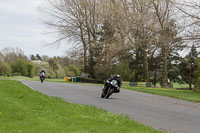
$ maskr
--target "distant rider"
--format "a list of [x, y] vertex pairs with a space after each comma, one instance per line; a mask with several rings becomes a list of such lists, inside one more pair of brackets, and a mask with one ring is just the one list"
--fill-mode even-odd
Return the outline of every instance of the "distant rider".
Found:
[[40, 77], [46, 77], [46, 73], [42, 68], [42, 71], [40, 73]]
[[118, 89], [117, 87], [114, 93], [119, 93], [120, 92], [120, 88], [122, 84], [122, 82], [120, 76], [121, 75], [117, 75], [108, 79], [107, 80], [104, 86], [105, 92], [108, 90], [110, 83], [112, 80], [116, 80], [118, 84]]

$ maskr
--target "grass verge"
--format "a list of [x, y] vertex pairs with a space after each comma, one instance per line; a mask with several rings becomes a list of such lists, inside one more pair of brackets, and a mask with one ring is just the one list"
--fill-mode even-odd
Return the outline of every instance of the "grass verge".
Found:
[[127, 89], [137, 91], [153, 94], [164, 96], [166, 96], [174, 98], [182, 99], [191, 101], [196, 102], [200, 102], [200, 92], [199, 90], [195, 92], [191, 90], [178, 90], [174, 89], [160, 88], [151, 88], [141, 87], [137, 87], [123, 86], [124, 89]]
[[18, 81], [12, 80], [0, 80], [0, 129], [1, 133], [66, 133], [70, 132], [71, 133], [119, 133], [123, 132], [132, 133], [157, 133], [161, 132], [132, 120], [127, 117], [115, 114], [112, 114], [103, 110], [93, 107], [85, 105], [74, 104], [66, 102], [58, 98], [46, 96], [25, 86]]

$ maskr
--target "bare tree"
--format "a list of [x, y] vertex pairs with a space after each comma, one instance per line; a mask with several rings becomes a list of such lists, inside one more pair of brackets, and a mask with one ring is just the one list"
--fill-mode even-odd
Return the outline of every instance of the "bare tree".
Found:
[[136, 51], [142, 50], [142, 52], [144, 60], [143, 64], [144, 66], [144, 75], [143, 77], [144, 81], [149, 81], [148, 58], [150, 51], [155, 50], [154, 39], [155, 41], [155, 32], [154, 34], [155, 28], [156, 20], [154, 16], [152, 14], [152, 5], [150, 1], [148, 0], [124, 0], [120, 2], [124, 5], [122, 7], [123, 13], [120, 17], [122, 21], [118, 29], [120, 34], [122, 37], [124, 41], [124, 46], [127, 46], [127, 49], [129, 49], [129, 51], [133, 51], [138, 52]]
[[84, 8], [82, 7], [86, 7], [84, 0], [60, 0], [56, 1], [52, 0], [48, 0], [49, 5], [47, 8], [43, 8], [42, 11], [44, 14], [50, 17], [50, 20], [43, 22], [51, 28], [53, 28], [53, 33], [59, 34], [58, 35], [59, 39], [53, 42], [52, 44], [59, 42], [63, 40], [68, 39], [75, 42], [75, 44], [81, 44], [82, 47], [83, 45], [84, 57], [84, 66], [86, 69], [87, 65], [87, 54], [88, 44], [87, 29], [85, 28], [86, 24], [84, 22], [87, 18], [88, 17], [84, 15], [88, 15]]
[[154, 13], [158, 22], [157, 28], [158, 36], [158, 42], [159, 46], [161, 49], [162, 67], [162, 86], [164, 87], [168, 87], [168, 63], [169, 53], [172, 46], [173, 48], [173, 45], [177, 45], [177, 43], [182, 39], [177, 37], [177, 32], [176, 21], [173, 16], [175, 12], [171, 2], [168, 0], [151, 0], [151, 2], [153, 6]]
[[192, 0], [188, 1], [190, 0], [179, 1], [175, 2], [170, 0], [170, 1], [183, 15], [181, 16], [185, 19], [183, 20], [187, 23], [185, 24], [186, 30], [184, 36], [183, 36], [185, 40], [189, 40], [191, 41], [198, 42], [200, 39], [200, 33], [199, 35], [200, 29], [200, 1], [196, 0]]
[[24, 53], [21, 49], [17, 48], [13, 48], [7, 47], [3, 49], [2, 52], [1, 52], [4, 57], [4, 61], [9, 64], [11, 64], [19, 59], [22, 59], [27, 60], [27, 58], [24, 54]]

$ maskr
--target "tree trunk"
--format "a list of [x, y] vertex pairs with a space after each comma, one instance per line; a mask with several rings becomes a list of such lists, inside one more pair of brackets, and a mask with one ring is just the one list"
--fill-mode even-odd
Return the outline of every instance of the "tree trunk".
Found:
[[84, 37], [83, 31], [82, 24], [80, 24], [80, 30], [81, 36], [81, 40], [83, 44], [84, 48], [84, 58], [83, 56], [84, 60], [84, 72], [87, 72], [87, 44]]
[[162, 49], [162, 55], [163, 61], [162, 76], [162, 86], [163, 88], [167, 88], [168, 86], [168, 58], [167, 60], [168, 56], [168, 47], [166, 46], [165, 45]]
[[192, 89], [192, 76], [191, 78], [192, 73], [191, 68], [192, 70], [191, 63], [190, 61], [190, 67], [189, 80], [189, 89]]
[[149, 82], [149, 72], [148, 65], [147, 54], [146, 50], [143, 50], [144, 54], [144, 80], [145, 82]]
[[154, 87], [156, 87], [157, 79], [157, 64], [156, 62], [155, 67], [154, 80]]
[[84, 45], [84, 72], [87, 72], [87, 47], [88, 46]]

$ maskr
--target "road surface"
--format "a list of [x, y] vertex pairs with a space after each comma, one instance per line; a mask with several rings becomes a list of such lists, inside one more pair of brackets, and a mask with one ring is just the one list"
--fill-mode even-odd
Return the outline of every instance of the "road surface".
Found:
[[166, 97], [149, 94], [122, 89], [119, 94], [114, 94], [108, 99], [104, 99], [100, 98], [101, 94], [101, 90], [102, 86], [89, 85], [85, 84], [75, 84], [63, 83], [47, 82], [41, 83], [38, 81], [29, 81], [25, 80], [21, 82], [35, 90], [47, 95], [52, 96], [59, 97], [65, 100], [70, 102], [83, 104], [87, 104], [108, 110], [110, 112], [124, 114], [137, 121], [150, 126], [157, 129], [168, 132], [173, 133], [200, 133], [200, 103], [195, 103], [187, 101]]

